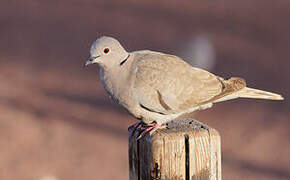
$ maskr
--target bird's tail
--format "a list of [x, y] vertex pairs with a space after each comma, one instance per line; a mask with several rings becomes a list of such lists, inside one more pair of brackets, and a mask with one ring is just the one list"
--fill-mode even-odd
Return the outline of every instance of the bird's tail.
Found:
[[237, 96], [243, 98], [250, 98], [261, 99], [278, 100], [282, 100], [284, 99], [281, 95], [273, 93], [260, 90], [246, 87], [237, 92]]
[[220, 79], [220, 80], [222, 83], [224, 88], [224, 92], [222, 93], [220, 97], [216, 98], [217, 99], [213, 102], [220, 102], [232, 99], [239, 98], [252, 98], [259, 99], [278, 100], [282, 100], [284, 99], [281, 95], [256, 89], [246, 87], [246, 82], [243, 80], [245, 79], [239, 78], [234, 77], [227, 80]]

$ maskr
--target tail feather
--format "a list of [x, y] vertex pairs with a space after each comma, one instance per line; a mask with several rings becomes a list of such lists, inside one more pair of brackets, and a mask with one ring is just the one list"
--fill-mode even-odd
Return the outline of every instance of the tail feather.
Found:
[[278, 100], [282, 100], [284, 99], [281, 95], [269, 92], [251, 88], [246, 87], [246, 83], [244, 79], [236, 77], [232, 77], [231, 79], [225, 80], [221, 78], [219, 78], [219, 79], [223, 86], [223, 91], [220, 95], [216, 96], [214, 100], [213, 101], [214, 103], [219, 102], [225, 101], [238, 98], [250, 98], [259, 99]]
[[237, 92], [237, 96], [243, 98], [250, 98], [261, 99], [278, 100], [282, 100], [284, 99], [281, 95], [273, 93], [260, 90], [246, 87]]

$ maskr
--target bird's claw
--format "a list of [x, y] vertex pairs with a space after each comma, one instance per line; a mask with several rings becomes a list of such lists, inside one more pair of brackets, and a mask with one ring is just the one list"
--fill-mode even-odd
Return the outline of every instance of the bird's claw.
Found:
[[157, 130], [159, 129], [163, 129], [167, 127], [164, 125], [159, 125], [158, 123], [154, 122], [150, 124], [146, 124], [141, 121], [138, 122], [132, 125], [128, 128], [129, 133], [130, 131], [131, 136], [135, 136], [134, 135], [137, 129], [139, 129], [140, 134], [138, 135], [136, 140], [138, 140], [144, 136], [148, 133], [151, 135]]
[[141, 126], [142, 126], [143, 122], [141, 121], [137, 121], [139, 122], [135, 123], [132, 125], [128, 127], [128, 130], [131, 134], [132, 132], [132, 136], [134, 134], [137, 129]]
[[164, 125], [159, 125], [158, 123], [154, 122], [155, 123], [144, 125], [147, 127], [142, 127], [143, 129], [142, 131], [137, 138], [137, 140], [138, 140], [144, 136], [148, 133], [151, 135], [157, 130], [159, 129], [163, 129], [167, 127]]

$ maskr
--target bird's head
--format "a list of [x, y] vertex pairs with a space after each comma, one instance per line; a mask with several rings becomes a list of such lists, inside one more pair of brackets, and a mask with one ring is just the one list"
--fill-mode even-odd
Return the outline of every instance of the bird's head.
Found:
[[90, 56], [84, 65], [87, 66], [90, 64], [94, 64], [96, 63], [103, 67], [111, 67], [117, 65], [119, 65], [129, 54], [116, 39], [115, 39], [111, 37], [103, 36], [99, 38], [91, 45], [90, 52]]

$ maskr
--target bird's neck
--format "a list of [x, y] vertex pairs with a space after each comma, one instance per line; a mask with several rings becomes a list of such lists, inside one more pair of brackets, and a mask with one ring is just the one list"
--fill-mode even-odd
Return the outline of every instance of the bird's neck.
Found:
[[133, 56], [131, 53], [130, 55], [126, 61], [126, 62], [121, 65], [120, 64], [116, 65], [113, 67], [101, 67], [100, 72], [100, 78], [105, 89], [110, 95], [115, 94], [113, 95], [119, 94], [121, 95], [122, 94], [126, 91], [132, 81], [130, 79], [131, 76], [130, 75], [132, 72]]

